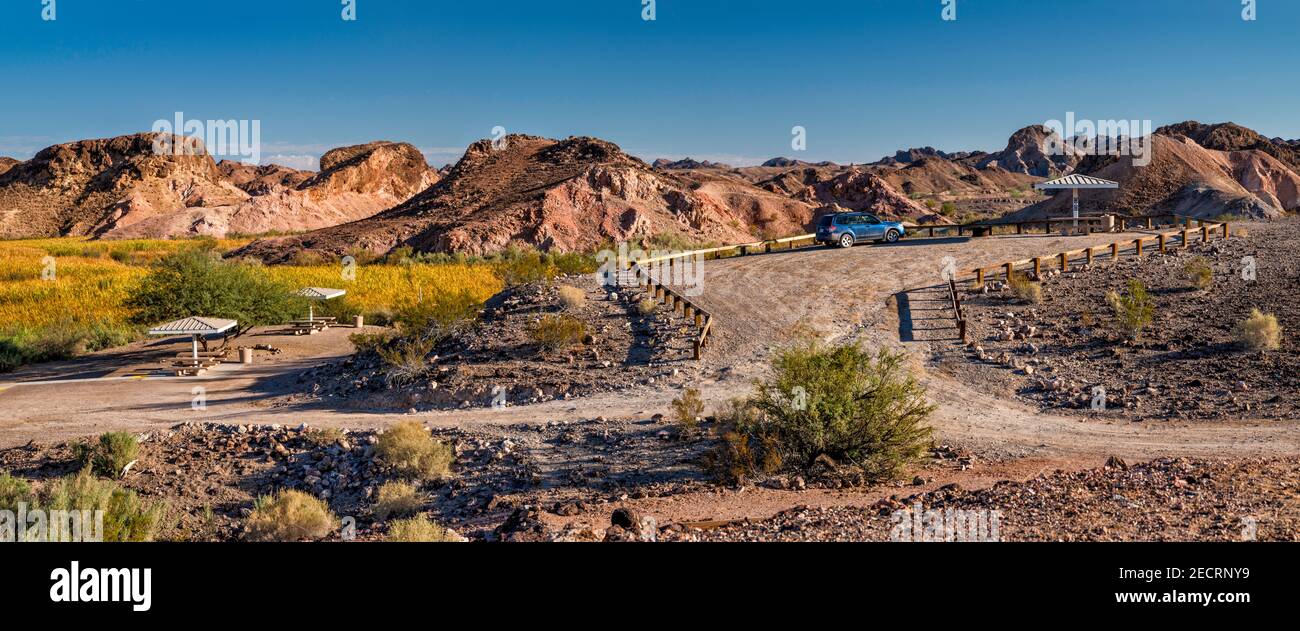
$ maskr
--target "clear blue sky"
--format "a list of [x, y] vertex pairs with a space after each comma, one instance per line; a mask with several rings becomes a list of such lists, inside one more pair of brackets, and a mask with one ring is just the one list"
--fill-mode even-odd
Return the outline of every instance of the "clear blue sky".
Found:
[[[54, 142], [146, 131], [154, 121], [182, 110], [189, 119], [260, 119], [265, 156], [316, 156], [329, 147], [378, 139], [412, 141], [440, 165], [499, 125], [510, 131], [558, 137], [576, 134], [601, 136], [644, 158], [693, 156], [747, 164], [781, 154], [810, 160], [871, 161], [905, 147], [931, 145], [947, 150], [1000, 148], [1012, 130], [1076, 112], [1082, 119], [1233, 120], [1271, 136], [1300, 137], [1300, 1], [1258, 0], [1258, 20], [1242, 21], [1239, 0], [957, 0], [957, 21], [941, 20], [942, 0], [658, 0], [655, 22], [642, 21], [640, 0], [357, 0], [357, 22], [342, 21], [340, 0], [57, 0], [57, 21], [41, 21], [41, 0], [0, 0], [0, 154], [24, 157]], [[807, 152], [791, 152], [790, 129], [799, 124], [808, 130]]]

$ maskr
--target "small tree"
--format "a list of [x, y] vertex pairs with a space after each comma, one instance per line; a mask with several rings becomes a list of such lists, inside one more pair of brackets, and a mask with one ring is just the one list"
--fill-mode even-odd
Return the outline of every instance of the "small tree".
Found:
[[294, 293], [294, 288], [271, 277], [263, 268], [238, 262], [223, 261], [215, 253], [198, 250], [185, 250], [174, 253], [156, 263], [145, 277], [129, 294], [125, 304], [133, 311], [132, 320], [142, 324], [153, 324], [189, 316], [204, 316], [236, 320], [240, 328], [228, 339], [237, 338], [257, 326], [283, 323], [306, 311], [305, 300]]
[[763, 453], [760, 459], [804, 470], [825, 457], [854, 467], [871, 480], [893, 479], [922, 456], [933, 430], [926, 424], [935, 407], [926, 400], [925, 391], [905, 367], [904, 356], [883, 349], [874, 355], [854, 345], [825, 348], [812, 341], [787, 350], [774, 361], [774, 375], [757, 386], [757, 394], [750, 402], [757, 414], [736, 429]]

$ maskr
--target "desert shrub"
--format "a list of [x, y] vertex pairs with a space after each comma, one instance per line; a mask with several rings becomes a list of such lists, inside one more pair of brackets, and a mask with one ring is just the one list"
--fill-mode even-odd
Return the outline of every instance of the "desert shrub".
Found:
[[386, 345], [374, 347], [376, 351], [384, 362], [386, 366], [385, 376], [388, 383], [397, 386], [413, 383], [428, 374], [432, 368], [428, 358], [434, 347], [433, 340], [420, 336], [412, 336], [396, 340]]
[[453, 448], [448, 444], [434, 439], [423, 425], [415, 421], [401, 421], [380, 435], [376, 447], [376, 454], [381, 461], [390, 466], [401, 475], [418, 480], [437, 480], [450, 476], [450, 466], [454, 459]]
[[1028, 276], [1022, 273], [1013, 271], [1008, 278], [1008, 283], [1013, 295], [1018, 299], [1031, 304], [1039, 304], [1042, 300], [1042, 288], [1041, 283], [1030, 280]]
[[195, 250], [185, 250], [171, 254], [151, 267], [149, 272], [131, 291], [125, 302], [133, 312], [132, 318], [140, 324], [154, 324], [193, 315], [237, 320], [240, 328], [233, 337], [237, 337], [256, 326], [284, 323], [306, 312], [305, 299], [296, 295], [294, 287], [273, 278], [266, 269], [222, 260], [216, 254]]
[[255, 501], [253, 510], [247, 519], [245, 537], [255, 541], [300, 541], [305, 539], [318, 540], [327, 536], [336, 528], [338, 521], [325, 502], [301, 491], [290, 489], [283, 489], [269, 496], [261, 496]]
[[1197, 257], [1184, 266], [1184, 273], [1193, 287], [1197, 289], [1203, 289], [1209, 286], [1213, 279], [1213, 269], [1204, 257]]
[[643, 316], [649, 316], [657, 311], [659, 303], [651, 299], [642, 299], [637, 304], [637, 312]]
[[704, 414], [704, 403], [697, 388], [687, 388], [682, 392], [681, 396], [673, 400], [671, 404], [675, 420], [687, 429], [693, 429], [697, 426], [699, 419]]
[[1275, 315], [1262, 313], [1259, 309], [1252, 309], [1250, 316], [1239, 324], [1237, 328], [1237, 337], [1241, 344], [1246, 348], [1253, 351], [1276, 350], [1280, 347], [1282, 330]]
[[101, 321], [85, 322], [66, 318], [62, 318], [36, 327], [14, 326], [0, 332], [0, 372], [9, 371], [26, 364], [70, 359], [86, 353], [127, 344], [140, 337], [140, 328], [126, 324]]
[[849, 466], [871, 481], [894, 479], [922, 456], [933, 431], [925, 424], [935, 408], [926, 399], [924, 389], [904, 366], [904, 355], [882, 350], [874, 355], [854, 345], [827, 347], [811, 341], [786, 350], [775, 359], [773, 376], [757, 384], [757, 394], [745, 404], [734, 403], [718, 417], [724, 429], [720, 451], [712, 456], [713, 469], [730, 468], [735, 473], [789, 469], [807, 470], [820, 461]]
[[956, 205], [952, 202], [944, 202], [941, 206], [940, 212], [945, 216], [950, 216], [956, 213]]
[[435, 345], [462, 335], [472, 328], [483, 304], [468, 291], [463, 290], [458, 292], [447, 292], [431, 296], [417, 302], [410, 302], [399, 305], [394, 319], [404, 335], [418, 335], [432, 341]]
[[414, 518], [395, 520], [389, 524], [388, 533], [385, 540], [392, 542], [448, 542], [457, 541], [446, 528], [434, 523], [425, 517], [419, 516]]
[[25, 503], [30, 506], [34, 504], [35, 496], [29, 483], [24, 479], [15, 477], [6, 472], [0, 472], [0, 510], [7, 510], [16, 511], [18, 503]]
[[95, 474], [112, 478], [122, 478], [126, 466], [137, 459], [139, 452], [139, 445], [135, 436], [127, 432], [108, 432], [100, 436], [91, 456], [90, 463]]
[[393, 515], [408, 515], [417, 511], [423, 506], [425, 499], [413, 483], [401, 481], [389, 481], [379, 487], [373, 510], [376, 518], [382, 521]]
[[325, 257], [320, 253], [309, 250], [300, 250], [295, 252], [289, 264], [298, 267], [308, 267], [324, 265], [327, 262]]
[[349, 336], [349, 340], [358, 351], [362, 351], [375, 350], [382, 346], [386, 345], [394, 339], [392, 332], [386, 331], [372, 333], [354, 333]]
[[1154, 304], [1144, 284], [1135, 279], [1130, 279], [1127, 285], [1127, 291], [1123, 294], [1113, 291], [1106, 293], [1106, 301], [1114, 313], [1116, 326], [1122, 334], [1133, 340], [1138, 339], [1143, 331], [1152, 321], [1154, 314]]
[[507, 287], [511, 287], [548, 280], [555, 276], [556, 270], [540, 252], [529, 250], [525, 251], [512, 249], [503, 253], [495, 266], [495, 270], [498, 276]]
[[580, 308], [586, 304], [586, 292], [579, 288], [570, 286], [561, 286], [558, 290], [560, 304], [566, 310], [575, 310]]
[[326, 448], [338, 444], [345, 438], [346, 434], [342, 429], [333, 427], [315, 428], [310, 429], [303, 434], [304, 439], [312, 445], [318, 448]]
[[571, 275], [580, 274], [588, 274], [596, 272], [600, 266], [593, 254], [569, 252], [571, 253], [554, 253], [548, 254], [548, 258], [558, 273]]
[[760, 427], [758, 411], [748, 399], [732, 399], [714, 413], [719, 440], [716, 446], [703, 456], [704, 469], [721, 483], [741, 483], [752, 476], [761, 473], [770, 475], [780, 471], [782, 464], [778, 442], [770, 435], [756, 433], [756, 429]]
[[529, 332], [532, 339], [544, 349], [550, 351], [559, 351], [581, 342], [586, 333], [586, 327], [582, 321], [567, 315], [544, 315], [536, 322], [531, 325]]
[[41, 508], [47, 511], [103, 511], [103, 540], [115, 542], [150, 541], [154, 536], [164, 512], [164, 504], [145, 502], [133, 491], [122, 488], [114, 482], [96, 478], [86, 469], [80, 473], [59, 479], [48, 484], [39, 494], [38, 501]]

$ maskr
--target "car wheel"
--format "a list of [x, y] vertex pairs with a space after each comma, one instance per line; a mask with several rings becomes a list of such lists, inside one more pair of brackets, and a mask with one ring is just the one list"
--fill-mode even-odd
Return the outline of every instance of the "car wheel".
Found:
[[841, 236], [839, 240], [839, 244], [841, 248], [849, 248], [853, 246], [854, 240], [852, 236], [847, 234]]
[[900, 236], [897, 230], [891, 229], [886, 232], [885, 238], [885, 242], [890, 243], [894, 243], [899, 240]]

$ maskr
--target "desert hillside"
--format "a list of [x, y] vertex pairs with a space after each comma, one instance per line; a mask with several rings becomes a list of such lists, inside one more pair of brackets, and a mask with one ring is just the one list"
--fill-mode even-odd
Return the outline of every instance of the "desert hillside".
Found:
[[280, 262], [303, 250], [336, 257], [359, 248], [380, 254], [405, 245], [420, 251], [490, 254], [515, 246], [535, 246], [545, 250], [568, 251], [588, 250], [613, 241], [636, 241], [667, 234], [695, 242], [739, 242], [762, 236], [803, 231], [814, 219], [811, 205], [755, 188], [733, 178], [657, 170], [606, 141], [586, 136], [557, 140], [525, 135], [510, 135], [499, 150], [488, 140], [473, 143], [442, 181], [408, 201], [374, 217], [297, 236], [255, 242], [239, 254]]
[[[1172, 213], [1207, 218], [1230, 214], [1252, 217], [1275, 217], [1300, 207], [1300, 176], [1277, 158], [1261, 150], [1223, 151], [1205, 148], [1187, 136], [1156, 133], [1152, 138], [1152, 162], [1146, 167], [1136, 167], [1128, 157], [1090, 156], [1078, 164], [1077, 172], [1119, 182], [1119, 190], [1080, 191], [1084, 213], [1113, 212], [1124, 214], [1157, 214]], [[1068, 191], [1011, 215], [1007, 219], [1027, 219], [1064, 215], [1070, 212], [1071, 203]]]
[[0, 174], [0, 238], [91, 236], [103, 238], [161, 238], [313, 229], [366, 217], [402, 202], [438, 179], [417, 149], [408, 144], [382, 142], [337, 149], [324, 155], [321, 173], [304, 172], [273, 165], [257, 167], [224, 161], [219, 165], [203, 150], [174, 156], [154, 152], [159, 135], [150, 133], [61, 144], [43, 150], [30, 160], [14, 164]]

